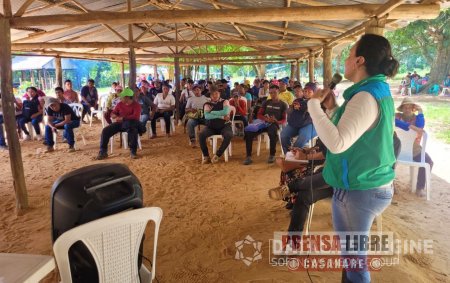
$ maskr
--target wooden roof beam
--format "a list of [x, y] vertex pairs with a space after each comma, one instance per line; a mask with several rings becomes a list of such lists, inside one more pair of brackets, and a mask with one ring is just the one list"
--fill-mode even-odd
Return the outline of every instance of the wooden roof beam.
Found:
[[[64, 23], [68, 25], [84, 25], [100, 23], [113, 24], [154, 23], [177, 23], [196, 22], [200, 23], [217, 22], [221, 23], [226, 22], [236, 22], [244, 23], [265, 21], [267, 22], [294, 21], [300, 19], [307, 21], [322, 20], [326, 21], [341, 20], [359, 20], [374, 16], [382, 5], [375, 5], [365, 4], [363, 5], [351, 5], [308, 7], [274, 8], [268, 9], [267, 8], [207, 10], [179, 10], [135, 11], [125, 13], [119, 12], [97, 11], [79, 15], [79, 14], [50, 15], [22, 17], [10, 19], [11, 27], [17, 27], [59, 25], [61, 24], [61, 19], [64, 19]], [[399, 6], [388, 14], [388, 19], [430, 19], [435, 18], [439, 15], [440, 9], [440, 5], [435, 4], [423, 5], [406, 4]]]

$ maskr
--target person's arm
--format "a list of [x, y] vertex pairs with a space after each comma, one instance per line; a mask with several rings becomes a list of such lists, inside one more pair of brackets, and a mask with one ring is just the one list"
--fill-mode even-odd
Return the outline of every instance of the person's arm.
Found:
[[418, 128], [424, 128], [425, 124], [425, 121], [423, 113], [418, 112], [420, 113], [416, 116], [415, 125]]
[[333, 153], [339, 153], [343, 152], [353, 145], [375, 122], [378, 117], [378, 105], [376, 100], [370, 93], [364, 92], [359, 92], [348, 102], [345, 110], [340, 120], [337, 125], [334, 125], [328, 117], [322, 110], [319, 99], [313, 98], [308, 101], [308, 109], [316, 130], [323, 143]]
[[61, 127], [71, 122], [71, 114], [68, 114], [64, 116], [64, 120], [59, 123], [54, 125], [56, 127]]
[[175, 98], [172, 94], [171, 96], [170, 101], [170, 106], [169, 108], [165, 110], [165, 112], [174, 111], [175, 107]]
[[410, 124], [397, 118], [395, 120], [395, 126], [404, 130], [407, 131], [409, 130]]
[[54, 117], [49, 115], [47, 117], [47, 123], [51, 128], [55, 129], [55, 124], [52, 122], [54, 121]]

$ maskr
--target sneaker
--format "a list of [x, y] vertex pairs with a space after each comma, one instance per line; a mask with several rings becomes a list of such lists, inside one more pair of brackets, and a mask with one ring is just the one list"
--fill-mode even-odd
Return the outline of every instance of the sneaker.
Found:
[[46, 140], [45, 140], [41, 143], [44, 145], [48, 145], [48, 144]]
[[107, 158], [108, 156], [108, 154], [107, 153], [99, 152], [100, 153], [96, 156], [98, 157], [95, 157], [95, 160], [102, 160]]
[[45, 149], [45, 153], [55, 152], [54, 151], [54, 147], [52, 146], [48, 146], [46, 150]]
[[36, 139], [37, 141], [41, 141], [42, 140], [42, 136], [40, 135], [36, 135]]
[[130, 158], [133, 159], [137, 159], [138, 158], [136, 154], [137, 153], [132, 153], [134, 152], [130, 153]]
[[194, 140], [190, 142], [190, 144], [192, 148], [196, 148], [197, 147], [196, 142], [195, 140]]
[[23, 140], [26, 141], [30, 141], [31, 139], [30, 135], [24, 135]]
[[68, 152], [71, 152], [69, 153], [74, 152], [76, 151], [74, 147], [75, 146], [69, 146]]
[[203, 157], [202, 164], [206, 164], [211, 163], [211, 159], [208, 155], [207, 157]]
[[62, 143], [68, 143], [68, 140], [65, 138], [63, 138], [62, 141]]
[[275, 162], [275, 157], [271, 155], [271, 157], [270, 155], [267, 161], [267, 163], [271, 164]]
[[213, 163], [218, 163], [219, 161], [219, 157], [216, 155], [214, 155], [211, 160], [211, 163], [215, 164]]
[[244, 160], [243, 165], [249, 165], [253, 163], [252, 159], [250, 158], [252, 157], [248, 157]]
[[290, 201], [289, 200], [285, 206], [286, 209], [291, 210], [294, 206], [294, 204]]

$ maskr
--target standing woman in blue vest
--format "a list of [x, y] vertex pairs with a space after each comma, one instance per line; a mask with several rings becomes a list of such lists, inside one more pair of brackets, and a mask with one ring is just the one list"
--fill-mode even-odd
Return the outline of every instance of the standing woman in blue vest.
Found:
[[[343, 96], [345, 100], [341, 107], [337, 105], [333, 94], [327, 89], [315, 93], [308, 103], [308, 108], [318, 135], [328, 149], [323, 175], [326, 183], [334, 188], [332, 204], [332, 213], [334, 230], [339, 234], [355, 232], [367, 235], [376, 216], [382, 213], [390, 205], [393, 194], [393, 180], [395, 176], [393, 167], [395, 160], [393, 145], [394, 123], [394, 104], [386, 78], [395, 76], [399, 66], [398, 61], [393, 58], [390, 44], [386, 38], [378, 35], [366, 34], [351, 48], [349, 56], [345, 62], [345, 78], [354, 83], [351, 87], [345, 90]], [[370, 282], [370, 275], [367, 262], [362, 268], [344, 269], [342, 282]], [[360, 250], [353, 258], [367, 260], [366, 252]], [[326, 114], [321, 108], [321, 103], [326, 107]], [[349, 258], [343, 254], [343, 258]]]

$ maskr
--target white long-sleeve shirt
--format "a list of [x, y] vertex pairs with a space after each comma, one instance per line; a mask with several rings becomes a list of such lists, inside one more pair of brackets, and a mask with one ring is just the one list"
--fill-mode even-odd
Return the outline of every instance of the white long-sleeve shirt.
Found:
[[310, 99], [308, 102], [308, 110], [312, 119], [315, 128], [318, 135], [327, 148], [333, 153], [340, 153], [345, 151], [349, 148], [368, 130], [373, 127], [378, 120], [379, 112], [378, 104], [375, 98], [369, 93], [364, 91], [356, 94], [348, 103], [342, 116], [337, 125], [333, 124], [330, 119], [336, 108], [326, 113], [322, 110], [319, 99]]

